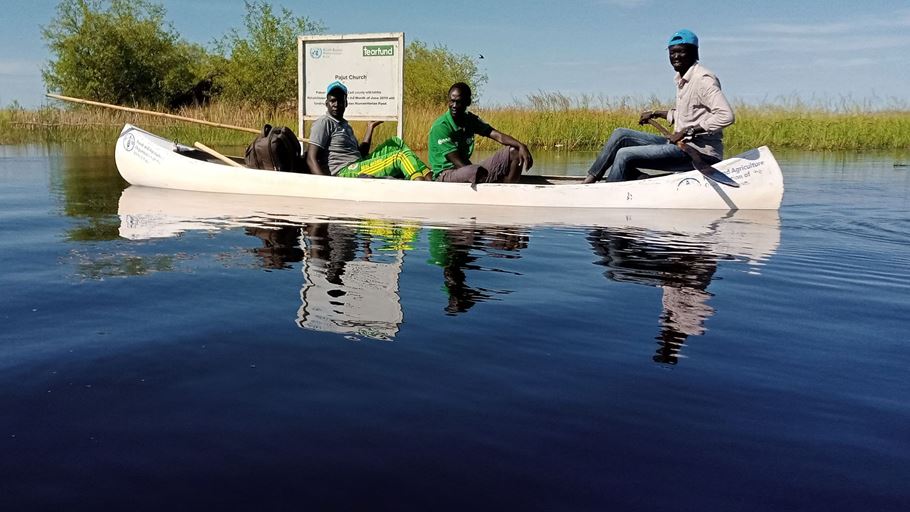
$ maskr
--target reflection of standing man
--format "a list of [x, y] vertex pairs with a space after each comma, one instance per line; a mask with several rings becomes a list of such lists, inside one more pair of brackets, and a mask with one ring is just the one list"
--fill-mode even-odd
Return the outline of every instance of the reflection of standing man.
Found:
[[[654, 362], [675, 365], [678, 361], [678, 353], [689, 337], [703, 335], [705, 331], [704, 322], [714, 314], [714, 308], [707, 304], [708, 300], [714, 295], [699, 287], [688, 287], [668, 285], [662, 287], [662, 312], [660, 317], [661, 331], [656, 339], [660, 342], [660, 347], [653, 357]], [[704, 283], [705, 288], [709, 283]]]
[[473, 263], [477, 258], [469, 253], [474, 243], [474, 229], [466, 229], [460, 230], [435, 228], [429, 231], [428, 240], [430, 256], [429, 262], [443, 268], [444, 289], [448, 296], [448, 303], [445, 308], [446, 314], [451, 315], [465, 312], [478, 302], [489, 299], [491, 295], [481, 290], [474, 289], [467, 285], [465, 269], [471, 266], [476, 267]]
[[517, 258], [519, 250], [528, 247], [528, 237], [525, 232], [505, 227], [497, 227], [492, 237], [487, 238], [481, 230], [474, 228], [451, 228], [447, 229], [437, 228], [430, 230], [428, 237], [430, 256], [429, 262], [443, 268], [444, 289], [448, 297], [448, 303], [445, 310], [448, 315], [454, 315], [467, 311], [477, 303], [494, 299], [496, 295], [509, 292], [470, 287], [467, 283], [466, 270], [481, 270], [485, 268], [475, 263], [478, 257], [471, 252], [475, 249], [483, 250], [493, 257]]
[[714, 314], [714, 309], [706, 303], [713, 295], [707, 291], [717, 267], [717, 256], [707, 252], [707, 247], [693, 247], [690, 243], [683, 246], [665, 242], [653, 244], [642, 238], [641, 234], [612, 229], [600, 228], [592, 231], [588, 237], [594, 251], [601, 259], [595, 263], [609, 268], [604, 274], [609, 280], [660, 287], [662, 291], [662, 311], [659, 318], [661, 331], [657, 338], [660, 346], [653, 358], [655, 362], [674, 365], [678, 362], [679, 353], [689, 336], [702, 335], [705, 331], [704, 322]]
[[676, 73], [675, 79], [677, 87], [675, 108], [665, 111], [648, 111], [641, 113], [639, 124], [644, 124], [654, 118], [664, 118], [674, 125], [675, 132], [668, 139], [660, 135], [621, 128], [615, 130], [590, 168], [584, 183], [593, 183], [606, 176], [605, 180], [609, 182], [629, 180], [637, 177], [639, 167], [672, 171], [686, 171], [694, 169], [691, 157], [675, 144], [682, 140], [689, 139], [687, 143], [699, 152], [706, 163], [711, 164], [719, 162], [723, 157], [723, 128], [730, 126], [734, 121], [734, 114], [721, 89], [720, 83], [714, 73], [699, 63], [699, 45], [697, 36], [689, 30], [680, 30], [673, 35], [668, 43], [669, 60]]

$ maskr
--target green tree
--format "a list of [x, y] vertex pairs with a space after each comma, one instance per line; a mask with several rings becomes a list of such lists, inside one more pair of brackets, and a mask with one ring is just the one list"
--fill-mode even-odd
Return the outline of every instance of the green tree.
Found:
[[244, 22], [245, 34], [233, 28], [226, 36], [216, 43], [216, 48], [223, 58], [222, 69], [218, 81], [223, 88], [223, 96], [228, 99], [260, 104], [275, 109], [284, 103], [296, 100], [297, 94], [297, 35], [321, 33], [325, 29], [323, 23], [304, 17], [295, 17], [290, 10], [283, 8], [277, 14], [270, 4], [258, 0], [245, 3], [246, 11]]
[[145, 0], [62, 0], [57, 7], [57, 17], [49, 25], [42, 27], [42, 34], [53, 56], [42, 72], [47, 89], [63, 94], [118, 104], [162, 104], [193, 86], [198, 79], [193, 67], [200, 56], [206, 52], [200, 47], [182, 41], [170, 25], [164, 24], [165, 11], [163, 7]]
[[449, 88], [452, 84], [460, 81], [467, 83], [472, 87], [475, 98], [479, 97], [479, 90], [487, 80], [487, 75], [480, 71], [475, 60], [469, 56], [452, 52], [445, 46], [437, 45], [431, 48], [421, 41], [415, 40], [408, 44], [405, 56], [404, 96], [407, 103], [413, 105], [430, 105], [444, 102]]

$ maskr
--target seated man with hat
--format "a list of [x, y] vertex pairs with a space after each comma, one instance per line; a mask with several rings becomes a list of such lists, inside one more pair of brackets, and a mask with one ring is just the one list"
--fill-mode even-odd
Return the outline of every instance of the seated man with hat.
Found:
[[723, 128], [730, 126], [734, 121], [734, 115], [731, 107], [721, 90], [720, 83], [714, 73], [699, 63], [699, 45], [697, 36], [692, 32], [684, 29], [675, 33], [668, 42], [669, 61], [676, 72], [676, 107], [667, 111], [647, 111], [640, 114], [639, 124], [643, 125], [655, 118], [667, 119], [674, 127], [674, 132], [669, 139], [660, 135], [621, 128], [615, 130], [590, 168], [584, 183], [593, 183], [606, 176], [605, 181], [624, 181], [639, 178], [639, 167], [669, 171], [684, 171], [693, 169], [693, 159], [675, 144], [683, 141], [699, 152], [704, 162], [712, 164], [723, 159]]
[[326, 88], [326, 101], [327, 113], [316, 120], [311, 126], [307, 156], [307, 166], [312, 174], [331, 175], [346, 177], [390, 177], [414, 180], [423, 180], [431, 176], [428, 168], [400, 138], [393, 137], [380, 144], [374, 151], [370, 152], [371, 141], [374, 128], [383, 121], [372, 121], [368, 123], [366, 132], [362, 141], [358, 142], [352, 128], [344, 116], [347, 105], [347, 87], [339, 81], [334, 81]]

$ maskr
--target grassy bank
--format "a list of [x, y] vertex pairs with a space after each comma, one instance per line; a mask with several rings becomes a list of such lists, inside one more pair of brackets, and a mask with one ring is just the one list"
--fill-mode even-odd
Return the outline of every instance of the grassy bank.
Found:
[[[735, 125], [726, 131], [726, 141], [729, 148], [745, 148], [767, 145], [771, 147], [811, 150], [865, 150], [910, 148], [910, 110], [868, 111], [847, 108], [834, 110], [801, 106], [764, 105], [760, 106], [738, 105], [735, 109], [737, 117]], [[199, 141], [222, 146], [247, 145], [254, 134], [93, 107], [73, 108], [44, 108], [37, 110], [9, 109], [0, 110], [0, 144], [48, 142], [111, 143], [125, 122], [133, 123], [158, 134], [187, 143]], [[657, 105], [618, 104], [594, 107], [555, 95], [520, 106], [474, 109], [480, 116], [501, 131], [512, 135], [539, 150], [597, 150], [615, 127], [637, 127], [638, 112]], [[296, 111], [290, 109], [273, 113], [224, 103], [174, 112], [180, 115], [222, 123], [257, 128], [266, 123], [296, 127]], [[413, 106], [406, 109], [405, 139], [414, 149], [426, 149], [428, 127], [444, 110], [444, 106]], [[385, 123], [379, 129], [373, 140], [381, 140], [395, 133], [395, 123]], [[480, 138], [478, 148], [495, 148], [495, 142]], [[355, 132], [361, 135], [364, 128], [361, 123], [354, 123]]]

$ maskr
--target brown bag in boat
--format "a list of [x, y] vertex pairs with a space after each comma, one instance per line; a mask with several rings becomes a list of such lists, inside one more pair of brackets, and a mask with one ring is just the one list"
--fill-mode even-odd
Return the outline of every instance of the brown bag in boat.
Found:
[[261, 135], [258, 135], [245, 151], [245, 166], [252, 168], [285, 172], [304, 172], [304, 162], [301, 156], [301, 144], [292, 130], [287, 127], [276, 127], [266, 124]]

